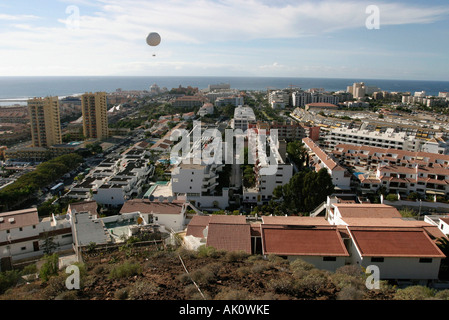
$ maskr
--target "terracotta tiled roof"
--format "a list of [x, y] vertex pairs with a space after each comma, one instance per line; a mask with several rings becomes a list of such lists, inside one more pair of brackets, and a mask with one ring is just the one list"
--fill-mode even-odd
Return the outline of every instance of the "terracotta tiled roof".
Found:
[[208, 226], [208, 234], [207, 239], [206, 246], [211, 246], [218, 250], [235, 251], [243, 251], [247, 253], [251, 254], [251, 234], [250, 225], [246, 223], [244, 224], [211, 223]]
[[182, 206], [184, 202], [180, 201], [166, 202], [151, 201], [144, 199], [131, 199], [133, 200], [126, 201], [122, 207], [120, 211], [121, 214], [124, 213], [138, 212], [148, 214], [181, 214]]
[[346, 218], [356, 217], [363, 218], [363, 217], [368, 218], [368, 217], [375, 218], [386, 218], [401, 217], [401, 215], [397, 209], [391, 206], [386, 205], [382, 204], [333, 204], [339, 211], [343, 219]]
[[364, 227], [348, 227], [356, 244], [362, 256], [391, 257], [429, 257], [444, 258], [445, 256], [436, 245], [429, 237], [422, 228], [386, 228]]
[[196, 215], [192, 217], [192, 218], [187, 227], [186, 235], [190, 235], [201, 238], [204, 237], [203, 232], [206, 227], [211, 223], [222, 224], [247, 224], [245, 216], [229, 215]]
[[[311, 139], [307, 137], [302, 139], [303, 142], [309, 149], [312, 152], [319, 158], [321, 162], [325, 164], [326, 166], [330, 170], [344, 171], [345, 169], [342, 167], [333, 159], [327, 154]], [[318, 170], [321, 168], [317, 168]]]
[[196, 237], [203, 238], [204, 236], [203, 232], [209, 223], [210, 219], [210, 215], [196, 215], [194, 216], [193, 216], [187, 227], [186, 234], [188, 236], [190, 235]]
[[83, 212], [89, 212], [92, 214], [97, 214], [97, 206], [98, 208], [96, 201], [92, 200], [94, 201], [81, 201], [83, 202], [70, 203], [69, 206], [70, 211]]
[[220, 223], [239, 224], [246, 224], [246, 217], [242, 215], [211, 215], [210, 218], [210, 223]]
[[336, 227], [321, 227], [311, 228], [291, 227], [289, 228], [281, 226], [266, 225], [262, 224], [262, 232], [263, 252], [264, 254], [318, 256], [347, 256], [349, 255], [343, 243], [341, 236]]
[[36, 208], [27, 209], [0, 213], [0, 217], [3, 221], [0, 224], [0, 231], [17, 228], [22, 227], [39, 224], [38, 212]]
[[323, 225], [329, 225], [329, 222], [323, 217], [296, 216], [263, 216], [262, 219], [264, 224], [271, 225], [316, 225], [314, 226]]
[[406, 220], [399, 217], [389, 217], [385, 218], [369, 217], [348, 217], [343, 220], [350, 226], [383, 227], [420, 227], [431, 226], [427, 222], [415, 220]]

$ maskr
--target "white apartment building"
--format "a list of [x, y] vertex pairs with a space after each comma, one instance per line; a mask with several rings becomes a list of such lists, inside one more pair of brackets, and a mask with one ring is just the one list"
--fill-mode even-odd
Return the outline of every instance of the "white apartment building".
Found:
[[222, 169], [224, 165], [216, 164], [187, 164], [181, 163], [172, 170], [171, 181], [171, 186], [173, 195], [177, 200], [182, 199], [188, 201], [198, 208], [218, 208], [225, 209], [228, 205], [229, 197], [227, 188], [223, 188], [220, 192], [216, 190], [218, 185], [218, 181], [219, 173]]
[[449, 194], [449, 155], [441, 155], [436, 153], [416, 152], [386, 148], [378, 148], [367, 146], [357, 146], [345, 144], [341, 144], [336, 146], [333, 152], [334, 156], [339, 158], [345, 165], [364, 168], [368, 171], [357, 176], [360, 182], [360, 188], [362, 192], [375, 192], [381, 186], [385, 187], [388, 192], [393, 193], [407, 194], [411, 192], [416, 192], [429, 195], [440, 195], [445, 196]]
[[231, 95], [233, 96], [229, 96], [217, 97], [215, 100], [215, 106], [219, 107], [220, 106], [225, 106], [229, 104], [235, 106], [243, 105], [244, 104], [244, 100], [243, 96], [237, 95]]
[[234, 113], [234, 117], [232, 121], [231, 126], [233, 129], [240, 129], [244, 132], [248, 129], [249, 125], [249, 124], [253, 124], [256, 123], [256, 118], [253, 110], [251, 107], [239, 105], [235, 110]]
[[337, 105], [340, 101], [340, 96], [336, 95], [322, 93], [316, 92], [297, 91], [292, 93], [292, 105], [295, 107], [303, 107], [311, 103], [327, 103]]
[[19, 210], [0, 213], [0, 258], [6, 258], [13, 262], [34, 257], [44, 256], [45, 239], [51, 237], [56, 247], [55, 251], [72, 249], [72, 239], [70, 226], [70, 222], [64, 217], [48, 217], [40, 220], [36, 208]]
[[277, 186], [281, 186], [287, 184], [293, 175], [293, 165], [286, 161], [285, 145], [285, 141], [273, 141], [269, 138], [265, 139], [263, 135], [258, 135], [256, 141], [256, 146], [252, 150], [252, 156], [255, 161], [254, 171], [256, 179], [255, 187], [251, 188], [244, 188], [243, 193], [243, 202], [259, 204], [267, 203], [271, 198], [274, 190]]
[[396, 208], [381, 204], [367, 204], [339, 203], [328, 198], [328, 204], [326, 216], [330, 224], [346, 228], [347, 236], [343, 239], [350, 254], [347, 263], [364, 267], [373, 266], [378, 267], [380, 279], [413, 280], [437, 280], [441, 261], [445, 256], [431, 238], [437, 235], [445, 236], [437, 227], [423, 221], [413, 220], [403, 220], [400, 214]]
[[198, 115], [202, 117], [206, 115], [213, 114], [214, 112], [214, 105], [211, 103], [205, 103], [199, 110], [197, 113]]
[[413, 136], [408, 135], [404, 132], [396, 132], [392, 129], [388, 129], [383, 133], [376, 131], [361, 130], [354, 128], [355, 129], [341, 128], [336, 128], [330, 130], [324, 138], [324, 144], [326, 148], [333, 149], [338, 144], [344, 144], [363, 145], [384, 148], [391, 148], [410, 151], [419, 151], [421, 143]]
[[282, 90], [275, 90], [277, 91], [273, 91], [269, 92], [268, 97], [268, 101], [270, 106], [274, 109], [284, 109], [286, 105], [288, 107], [289, 103], [290, 94]]

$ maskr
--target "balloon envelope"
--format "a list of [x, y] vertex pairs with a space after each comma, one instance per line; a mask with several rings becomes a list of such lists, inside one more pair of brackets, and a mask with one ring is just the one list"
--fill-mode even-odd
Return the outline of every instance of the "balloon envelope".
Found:
[[147, 44], [151, 46], [156, 46], [160, 44], [161, 40], [161, 38], [159, 34], [154, 32], [152, 32], [147, 36], [146, 40]]

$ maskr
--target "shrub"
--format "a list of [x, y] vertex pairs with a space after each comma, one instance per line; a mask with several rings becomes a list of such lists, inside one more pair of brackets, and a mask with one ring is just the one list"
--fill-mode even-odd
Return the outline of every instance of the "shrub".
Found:
[[105, 272], [106, 270], [104, 266], [102, 265], [96, 265], [93, 269], [93, 273], [97, 275], [99, 275]]
[[356, 287], [352, 286], [345, 286], [337, 295], [337, 300], [363, 300], [364, 296], [364, 291]]
[[249, 275], [250, 273], [251, 275], [251, 269], [248, 267], [244, 266], [239, 268], [236, 270], [237, 275], [239, 275], [241, 277], [245, 277]]
[[248, 258], [249, 254], [243, 251], [228, 251], [230, 252], [226, 252], [225, 256], [226, 260], [230, 262], [234, 262], [241, 261]]
[[394, 294], [394, 299], [397, 300], [424, 300], [433, 298], [434, 294], [434, 290], [424, 286], [420, 286], [419, 285], [415, 286], [410, 286], [406, 288], [397, 290], [395, 296]]
[[199, 292], [197, 287], [193, 284], [192, 284], [185, 287], [184, 292], [188, 299], [193, 300], [204, 300], [204, 297], [207, 300], [211, 300], [209, 293], [202, 290], [201, 293]]
[[77, 300], [78, 298], [78, 292], [74, 290], [68, 290], [70, 291], [65, 291], [61, 293], [55, 297], [55, 300]]
[[191, 279], [197, 283], [199, 285], [203, 285], [211, 283], [215, 281], [216, 279], [216, 275], [210, 270], [205, 269], [207, 268], [201, 268], [203, 269], [196, 270], [190, 273]]
[[449, 289], [444, 289], [446, 290], [439, 291], [435, 294], [435, 298], [441, 300], [449, 300]]
[[115, 267], [111, 270], [109, 274], [109, 278], [113, 279], [117, 279], [124, 278], [136, 275], [140, 273], [141, 272], [141, 268], [139, 264], [127, 261], [120, 265]]
[[0, 294], [2, 294], [8, 289], [17, 284], [20, 279], [20, 275], [18, 271], [16, 270], [12, 270], [10, 271], [1, 272], [0, 275]]
[[251, 268], [251, 271], [254, 273], [261, 273], [270, 269], [271, 268], [271, 264], [265, 261], [256, 261]]
[[357, 276], [361, 277], [364, 274], [360, 266], [354, 265], [350, 264], [352, 265], [347, 265], [340, 267], [336, 269], [335, 273], [340, 274], [345, 274], [351, 276]]
[[388, 194], [385, 198], [385, 200], [390, 201], [396, 201], [398, 200], [398, 196], [395, 194]]
[[320, 290], [326, 288], [329, 282], [329, 277], [327, 272], [322, 270], [314, 269], [308, 272], [301, 278], [297, 280], [297, 289], [301, 291], [311, 291], [315, 292]]
[[44, 264], [41, 267], [39, 272], [39, 276], [44, 282], [48, 281], [50, 277], [58, 274], [58, 265], [59, 257], [56, 253], [51, 255], [45, 255], [43, 259], [45, 260]]
[[336, 288], [340, 290], [347, 287], [353, 287], [361, 289], [366, 286], [365, 285], [363, 278], [355, 276], [342, 273], [338, 273], [336, 272], [330, 276], [330, 281], [334, 284]]
[[196, 257], [197, 255], [197, 253], [195, 251], [187, 249], [185, 247], [181, 247], [177, 249], [177, 253], [182, 257], [180, 258], [186, 258], [191, 259]]
[[46, 282], [47, 286], [44, 288], [43, 293], [47, 298], [50, 298], [58, 296], [58, 295], [67, 290], [65, 283], [66, 279], [66, 275], [62, 274], [61, 275], [53, 276]]
[[274, 265], [288, 265], [289, 263], [289, 261], [283, 258], [276, 255], [270, 254], [268, 257], [268, 261], [272, 263]]
[[35, 264], [30, 264], [23, 268], [21, 272], [22, 275], [27, 275], [34, 274], [38, 272], [37, 265]]
[[292, 270], [303, 270], [308, 271], [314, 269], [315, 269], [315, 267], [314, 265], [304, 261], [305, 260], [300, 259], [296, 259], [290, 263]]
[[140, 299], [147, 295], [156, 293], [160, 290], [159, 286], [152, 282], [146, 281], [138, 281], [140, 282], [135, 282], [129, 289], [129, 294], [130, 298], [135, 299]]
[[127, 288], [123, 288], [118, 290], [114, 293], [114, 297], [118, 300], [124, 300], [128, 299], [129, 295], [128, 290]]
[[215, 296], [214, 300], [250, 300], [253, 298], [247, 290], [241, 290], [229, 288], [224, 288]]
[[197, 257], [204, 258], [208, 257], [213, 258], [217, 258], [221, 256], [222, 254], [222, 252], [214, 248], [214, 247], [202, 245], [198, 249]]
[[286, 277], [281, 277], [283, 278], [271, 279], [268, 284], [268, 287], [276, 293], [281, 294], [294, 294], [296, 290], [296, 288], [294, 280]]

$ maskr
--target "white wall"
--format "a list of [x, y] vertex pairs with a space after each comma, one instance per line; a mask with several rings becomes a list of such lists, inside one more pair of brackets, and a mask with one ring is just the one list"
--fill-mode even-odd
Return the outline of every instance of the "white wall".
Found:
[[154, 221], [155, 222], [161, 225], [164, 225], [168, 230], [172, 229], [175, 231], [180, 231], [184, 229], [185, 217], [182, 213], [176, 214], [158, 214], [153, 213], [153, 217]]
[[313, 264], [316, 268], [326, 270], [333, 272], [334, 272], [340, 267], [344, 266], [346, 257], [336, 257], [336, 261], [323, 261], [323, 256], [288, 256], [288, 260], [291, 261], [295, 261], [293, 260], [299, 259], [303, 260], [308, 263]]
[[431, 263], [419, 263], [419, 257], [384, 257], [384, 262], [371, 262], [371, 257], [361, 257], [353, 242], [349, 249], [352, 259], [352, 263], [366, 267], [370, 265], [375, 265], [379, 267], [380, 279], [434, 279], [438, 279], [439, 268], [441, 262], [441, 258], [433, 258]]
[[96, 193], [93, 194], [93, 198], [97, 203], [115, 206], [122, 205], [125, 201], [124, 196], [124, 192], [122, 188], [99, 188]]

